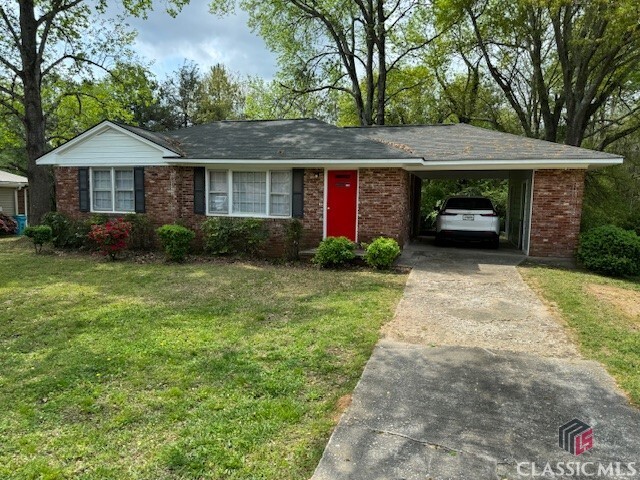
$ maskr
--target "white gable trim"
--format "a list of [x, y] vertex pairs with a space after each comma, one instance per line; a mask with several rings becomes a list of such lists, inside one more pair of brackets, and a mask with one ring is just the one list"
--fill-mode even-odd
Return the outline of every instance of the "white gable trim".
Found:
[[[39, 158], [36, 162], [37, 165], [56, 165], [65, 166], [64, 158], [59, 158], [66, 152], [98, 135], [103, 133], [111, 129], [136, 140], [158, 151], [159, 157], [176, 157], [180, 155], [176, 152], [163, 147], [145, 138], [115, 124], [109, 121], [104, 121], [99, 124], [82, 133], [59, 147], [51, 151]], [[76, 161], [68, 165], [77, 165]], [[91, 165], [95, 164], [91, 161]]]

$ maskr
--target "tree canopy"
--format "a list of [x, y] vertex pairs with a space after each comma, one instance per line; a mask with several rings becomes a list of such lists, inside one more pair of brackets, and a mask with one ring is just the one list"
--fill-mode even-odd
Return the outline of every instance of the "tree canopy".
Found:
[[[49, 119], [43, 101], [43, 90], [55, 91], [60, 81], [92, 77], [97, 70], [109, 70], [117, 61], [132, 55], [127, 48], [135, 36], [124, 27], [124, 22], [101, 20], [100, 13], [104, 13], [108, 0], [91, 1], [85, 0], [20, 0], [16, 2], [3, 2], [0, 6], [0, 105], [5, 113], [17, 119], [23, 132], [27, 165], [27, 174], [31, 187], [30, 215], [36, 223], [52, 206], [53, 188], [49, 169], [36, 167], [36, 161], [48, 148], [46, 126]], [[122, 0], [122, 5], [130, 15], [144, 15], [152, 5], [151, 0]], [[81, 98], [80, 91], [70, 92], [60, 88], [60, 98], [53, 100], [54, 104], [63, 102], [66, 96]], [[185, 4], [187, 0], [174, 0], [167, 4], [172, 11]]]

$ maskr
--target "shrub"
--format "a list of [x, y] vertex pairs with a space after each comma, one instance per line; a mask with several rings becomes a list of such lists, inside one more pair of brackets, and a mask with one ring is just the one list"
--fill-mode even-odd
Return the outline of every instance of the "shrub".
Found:
[[89, 224], [92, 225], [105, 225], [106, 223], [110, 221], [110, 217], [106, 214], [102, 213], [94, 213], [90, 216], [89, 220]]
[[18, 225], [15, 219], [4, 214], [0, 213], [0, 234], [15, 234], [17, 231]]
[[183, 261], [185, 257], [190, 250], [190, 245], [195, 237], [195, 232], [182, 226], [174, 224], [167, 224], [157, 229], [156, 231], [167, 256], [171, 260], [179, 262]]
[[292, 219], [286, 226], [285, 230], [286, 254], [289, 259], [294, 260], [299, 260], [299, 251], [303, 230], [303, 225], [301, 221], [297, 219]]
[[225, 217], [213, 217], [203, 222], [202, 227], [204, 238], [204, 248], [206, 252], [216, 255], [222, 255], [232, 253], [233, 248], [231, 242], [233, 235], [233, 219]]
[[263, 220], [250, 218], [244, 219], [221, 217], [213, 217], [203, 222], [202, 227], [204, 238], [204, 247], [207, 252], [215, 255], [236, 254], [256, 254], [264, 244], [268, 237], [268, 231]]
[[43, 218], [43, 224], [51, 227], [53, 236], [52, 243], [56, 248], [78, 248], [82, 247], [86, 244], [87, 238], [90, 228], [90, 224], [85, 221], [74, 220], [59, 212], [48, 212]]
[[612, 225], [607, 225], [592, 229], [581, 235], [577, 258], [588, 269], [602, 274], [615, 276], [640, 275], [640, 239], [634, 231], [628, 231]]
[[125, 221], [121, 218], [108, 221], [104, 224], [97, 224], [91, 225], [91, 229], [88, 236], [97, 246], [104, 255], [109, 255], [113, 261], [119, 252], [123, 251], [127, 246], [127, 241], [129, 237], [131, 229], [131, 224]]
[[25, 228], [24, 235], [32, 239], [36, 253], [40, 253], [44, 244], [52, 241], [53, 235], [51, 227], [44, 225], [39, 225]]
[[397, 241], [391, 238], [379, 237], [370, 244], [366, 246], [364, 257], [365, 262], [371, 267], [379, 269], [389, 269], [392, 265], [396, 258], [400, 255], [401, 251]]
[[142, 214], [128, 214], [123, 217], [125, 221], [131, 224], [131, 230], [128, 242], [128, 248], [135, 251], [150, 251], [154, 249], [156, 245], [156, 231], [153, 225], [146, 215]]
[[322, 241], [318, 247], [315, 255], [312, 260], [313, 263], [322, 267], [334, 267], [341, 266], [349, 262], [355, 258], [355, 244], [345, 237], [328, 237]]

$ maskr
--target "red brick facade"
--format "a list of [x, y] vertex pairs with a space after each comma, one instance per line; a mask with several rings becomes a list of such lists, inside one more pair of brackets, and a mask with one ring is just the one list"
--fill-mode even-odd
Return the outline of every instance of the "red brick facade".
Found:
[[[358, 241], [368, 242], [381, 235], [396, 238], [402, 246], [409, 238], [410, 212], [409, 204], [410, 186], [410, 174], [399, 168], [359, 169]], [[145, 200], [146, 214], [156, 226], [180, 220], [194, 230], [199, 231], [201, 223], [208, 217], [194, 213], [193, 196], [193, 167], [159, 167], [145, 167]], [[304, 197], [303, 236], [300, 248], [306, 249], [316, 247], [323, 238], [324, 230], [324, 192], [325, 172], [323, 168], [305, 169], [304, 182]], [[74, 218], [89, 218], [91, 213], [79, 211], [78, 184], [78, 169], [73, 167], [56, 167], [57, 210]], [[270, 235], [267, 254], [277, 256], [285, 251], [285, 228], [290, 219], [267, 219]]]
[[400, 168], [367, 168], [359, 170], [358, 241], [363, 242], [370, 242], [374, 239], [381, 236], [395, 238], [401, 246], [408, 241], [411, 221], [410, 202], [411, 174]]
[[533, 173], [533, 196], [529, 255], [545, 257], [570, 257], [574, 255], [578, 243], [584, 190], [585, 170], [538, 170]]
[[[579, 234], [585, 174], [584, 170], [539, 170], [534, 172], [530, 246], [530, 256], [569, 257], [575, 253]], [[368, 242], [379, 236], [393, 237], [403, 246], [409, 239], [411, 220], [410, 202], [411, 194], [411, 174], [400, 168], [361, 168], [359, 172], [358, 213], [358, 242]], [[145, 167], [145, 199], [146, 213], [152, 222], [158, 226], [179, 220], [197, 231], [207, 216], [194, 213], [193, 194], [193, 167]], [[322, 240], [324, 232], [324, 193], [325, 172], [323, 168], [305, 169], [304, 182], [304, 207], [302, 249], [313, 248]], [[78, 169], [71, 167], [57, 167], [56, 172], [57, 210], [75, 218], [87, 218], [92, 214], [79, 212], [78, 185]], [[266, 254], [275, 256], [280, 255], [285, 251], [285, 228], [290, 219], [267, 219], [271, 236]]]
[[[18, 211], [15, 213], [18, 214], [28, 215], [28, 212], [26, 212], [25, 199], [25, 190], [27, 193], [27, 197], [28, 197], [28, 189], [22, 189], [18, 190]], [[28, 202], [28, 198], [27, 198], [27, 202]]]

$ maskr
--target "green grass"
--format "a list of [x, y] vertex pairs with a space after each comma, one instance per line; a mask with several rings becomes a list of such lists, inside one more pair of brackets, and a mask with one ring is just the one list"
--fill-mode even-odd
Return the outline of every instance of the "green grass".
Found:
[[335, 420], [337, 399], [352, 390], [378, 337], [379, 326], [391, 317], [407, 277], [400, 275], [358, 271], [343, 272], [247, 263], [139, 264], [78, 255], [34, 254], [23, 241], [0, 239], [0, 478], [41, 479], [185, 479], [189, 478], [308, 479], [318, 461]]
[[632, 403], [640, 407], [640, 318], [633, 318], [609, 301], [599, 298], [587, 288], [591, 285], [603, 285], [628, 290], [630, 294], [636, 296], [640, 294], [640, 282], [632, 280], [615, 279], [580, 271], [528, 265], [520, 268], [521, 273], [527, 282], [539, 291], [547, 301], [556, 304], [573, 333], [584, 356], [601, 362], [615, 378], [620, 387], [628, 393]]

